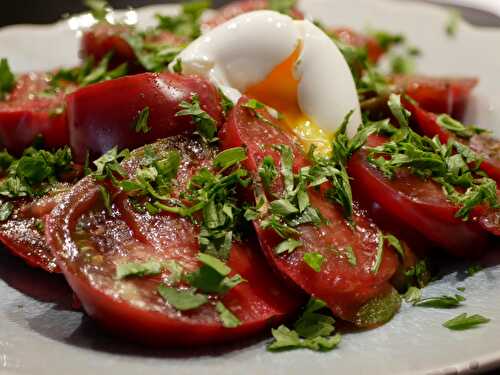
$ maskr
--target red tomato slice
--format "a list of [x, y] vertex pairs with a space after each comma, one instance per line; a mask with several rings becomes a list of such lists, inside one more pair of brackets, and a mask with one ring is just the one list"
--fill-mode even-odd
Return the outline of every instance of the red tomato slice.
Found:
[[452, 133], [441, 127], [437, 120], [437, 115], [433, 113], [426, 111], [419, 106], [408, 101], [404, 101], [404, 105], [412, 114], [415, 120], [414, 122], [417, 128], [420, 133], [431, 138], [437, 135], [442, 143], [447, 143], [450, 138], [453, 138], [460, 142], [469, 146], [474, 151], [484, 158], [484, 160], [480, 167], [492, 178], [500, 185], [500, 141], [488, 135], [481, 134], [476, 135], [469, 139], [465, 139], [457, 137]]
[[462, 119], [469, 95], [478, 82], [478, 78], [438, 78], [422, 76], [394, 75], [392, 80], [399, 90], [403, 91], [417, 102], [425, 110], [436, 113], [446, 113], [451, 115], [455, 118]]
[[[471, 257], [476, 257], [491, 246], [491, 239], [478, 222], [478, 217], [472, 217], [468, 222], [454, 217], [459, 208], [448, 201], [439, 185], [432, 181], [422, 179], [403, 170], [392, 181], [386, 178], [366, 160], [366, 151], [360, 150], [349, 160], [348, 171], [352, 179], [353, 193], [362, 194], [363, 200], [374, 202], [384, 209], [385, 213], [390, 216], [390, 221], [394, 223], [400, 223], [418, 233], [456, 256]], [[386, 141], [384, 137], [372, 136], [369, 140], [369, 146], [378, 145]]]
[[[207, 30], [211, 29], [235, 17], [245, 13], [258, 10], [269, 9], [269, 0], [237, 0], [219, 9], [215, 15], [202, 24], [202, 29]], [[291, 13], [291, 16], [296, 19], [304, 19], [304, 15], [298, 9], [294, 8]]]
[[[274, 231], [262, 229], [258, 221], [254, 223], [261, 246], [270, 263], [277, 269], [282, 276], [308, 293], [325, 301], [337, 317], [353, 322], [361, 306], [371, 299], [384, 294], [391, 289], [388, 281], [395, 272], [398, 262], [397, 257], [391, 249], [385, 248], [378, 271], [372, 271], [376, 258], [378, 239], [378, 229], [370, 220], [358, 212], [354, 216], [355, 228], [350, 227], [343, 217], [340, 208], [328, 201], [318, 191], [309, 190], [310, 203], [327, 219], [327, 223], [317, 226], [305, 224], [298, 227], [303, 245], [288, 254], [277, 255], [273, 249], [283, 240]], [[294, 154], [294, 170], [298, 169], [309, 164], [303, 154], [302, 149], [286, 131], [264, 111], [261, 116], [267, 116], [269, 121], [273, 121], [275, 126], [268, 125], [256, 117], [247, 109], [241, 106], [248, 100], [243, 97], [230, 114], [219, 135], [224, 149], [244, 145], [248, 151], [248, 159], [242, 163], [255, 176], [254, 180], [258, 182], [257, 171], [264, 157], [270, 155], [274, 160], [279, 171], [280, 156], [272, 145], [285, 145], [290, 147]], [[313, 252], [320, 253], [324, 260], [319, 273], [314, 270], [303, 261], [304, 254]], [[351, 247], [357, 260], [355, 265], [348, 262], [347, 247]], [[274, 182], [273, 193], [278, 194], [283, 192], [282, 180]]]
[[30, 146], [39, 134], [43, 137], [45, 146], [49, 148], [58, 148], [68, 144], [69, 140], [66, 117], [64, 111], [64, 93], [60, 92], [53, 95], [45, 95], [43, 91], [49, 88], [49, 75], [32, 73], [17, 77], [15, 88], [5, 101], [0, 101], [0, 137], [2, 145], [10, 152], [16, 155], [20, 155], [24, 149]]
[[[160, 276], [135, 277], [119, 280], [115, 278], [116, 267], [119, 263], [154, 259], [161, 261], [175, 260], [188, 272], [198, 269], [197, 255], [199, 251], [197, 236], [200, 228], [188, 219], [171, 214], [139, 214], [133, 211], [125, 198], [120, 195], [115, 199], [111, 213], [103, 209], [97, 183], [86, 177], [76, 185], [71, 192], [52, 212], [47, 221], [46, 236], [57, 261], [70, 285], [80, 300], [86, 312], [111, 331], [126, 338], [153, 345], [174, 346], [188, 346], [236, 340], [257, 333], [270, 326], [278, 324], [297, 308], [302, 299], [295, 296], [278, 282], [257, 250], [244, 243], [234, 243], [228, 263], [234, 273], [238, 273], [247, 281], [238, 285], [222, 296], [211, 295], [209, 303], [188, 311], [178, 311], [158, 296], [157, 288], [170, 274], [165, 269]], [[158, 153], [177, 148], [182, 158], [178, 182], [185, 183], [189, 175], [209, 161], [213, 153], [197, 141], [176, 137], [153, 146]], [[242, 322], [238, 327], [224, 328], [214, 305], [220, 301]], [[135, 159], [124, 166], [131, 172], [138, 163]], [[141, 158], [140, 152], [135, 156]]]
[[378, 42], [374, 37], [364, 35], [346, 27], [338, 27], [330, 30], [341, 42], [351, 45], [355, 47], [365, 47], [367, 50], [369, 59], [375, 63], [382, 57], [385, 52]]
[[[179, 104], [183, 101], [191, 102], [192, 95], [197, 95], [202, 109], [207, 112], [219, 126], [224, 118], [218, 90], [206, 80], [193, 76], [185, 76], [169, 73], [146, 73], [137, 75], [124, 77], [88, 86], [80, 89], [68, 96], [66, 101], [70, 134], [70, 142], [75, 160], [82, 162], [88, 150], [91, 157], [99, 156], [115, 146], [119, 148], [135, 148], [162, 138], [185, 132], [193, 132], [197, 127], [190, 116], [175, 116], [180, 109]], [[135, 126], [140, 113], [145, 107], [149, 108], [148, 132], [136, 131]]]
[[[128, 63], [129, 72], [139, 72], [144, 70], [140, 65], [133, 49], [125, 38], [133, 32], [133, 27], [122, 25], [112, 25], [106, 22], [100, 22], [85, 32], [82, 37], [80, 48], [80, 54], [82, 58], [91, 57], [97, 62], [110, 52], [114, 52], [109, 66], [115, 67], [123, 63]], [[152, 44], [168, 44], [172, 46], [180, 46], [188, 42], [186, 39], [166, 31], [146, 37], [145, 43]]]
[[14, 209], [10, 217], [5, 221], [0, 224], [0, 241], [15, 255], [23, 259], [28, 264], [33, 267], [38, 267], [50, 272], [60, 272], [53, 256], [45, 240], [43, 227], [45, 218], [70, 187], [68, 184], [61, 184], [54, 189], [54, 193], [50, 193], [44, 197], [32, 200], [26, 199], [19, 199], [11, 201], [14, 205]]

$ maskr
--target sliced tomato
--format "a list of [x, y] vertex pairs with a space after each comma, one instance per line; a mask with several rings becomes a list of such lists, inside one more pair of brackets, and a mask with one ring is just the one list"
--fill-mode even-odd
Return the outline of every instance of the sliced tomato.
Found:
[[[80, 56], [83, 58], [92, 57], [96, 62], [100, 60], [109, 53], [113, 53], [110, 66], [115, 67], [123, 63], [128, 63], [129, 72], [139, 72], [144, 70], [140, 65], [133, 49], [126, 38], [131, 35], [134, 31], [133, 27], [125, 25], [112, 25], [106, 22], [100, 22], [85, 32], [82, 37], [80, 48]], [[164, 31], [147, 36], [144, 42], [150, 44], [167, 44], [173, 46], [180, 46], [188, 42], [186, 39], [166, 31]]]
[[[425, 180], [411, 174], [407, 171], [401, 170], [395, 178], [391, 180], [387, 179], [374, 167], [368, 163], [365, 150], [360, 150], [349, 160], [348, 171], [352, 179], [353, 192], [364, 201], [375, 203], [381, 207], [388, 217], [385, 219], [397, 226], [401, 225], [423, 236], [456, 256], [469, 257], [477, 257], [491, 246], [491, 239], [478, 222], [482, 216], [482, 211], [474, 211], [469, 221], [464, 221], [455, 217], [459, 207], [449, 202], [443, 192], [441, 186], [431, 180]], [[385, 142], [385, 137], [371, 136], [368, 144], [372, 146]]]
[[355, 47], [362, 47], [366, 48], [370, 60], [375, 63], [382, 57], [385, 52], [383, 48], [375, 38], [370, 36], [364, 35], [346, 27], [337, 27], [331, 29], [331, 32], [342, 42]]
[[[216, 14], [203, 23], [202, 29], [207, 30], [211, 29], [235, 17], [248, 12], [259, 10], [269, 9], [270, 8], [268, 0], [237, 0], [217, 10]], [[296, 19], [303, 19], [305, 15], [296, 8], [293, 8], [291, 12], [291, 16]]]
[[[312, 206], [317, 209], [325, 219], [325, 223], [318, 225], [304, 224], [298, 227], [302, 245], [290, 253], [279, 255], [275, 253], [276, 246], [283, 240], [274, 231], [263, 229], [259, 220], [254, 223], [262, 249], [269, 261], [283, 277], [313, 296], [324, 300], [335, 314], [343, 319], [356, 322], [356, 314], [364, 304], [375, 298], [390, 292], [392, 288], [388, 282], [396, 270], [398, 260], [392, 249], [384, 248], [379, 269], [374, 271], [378, 242], [378, 228], [359, 211], [354, 216], [355, 225], [351, 227], [343, 217], [341, 209], [326, 199], [320, 191], [309, 190], [309, 198]], [[309, 165], [301, 148], [283, 127], [263, 111], [262, 116], [267, 116], [269, 121], [274, 121], [274, 127], [264, 122], [242, 106], [248, 99], [242, 98], [239, 103], [231, 112], [219, 135], [224, 149], [244, 145], [248, 151], [248, 159], [242, 163], [255, 176], [253, 181], [258, 181], [258, 170], [264, 157], [271, 156], [274, 160], [277, 168], [280, 169], [280, 156], [273, 145], [287, 145], [294, 151], [294, 170]], [[323, 261], [320, 271], [316, 272], [304, 260], [304, 255], [312, 252], [321, 254]], [[282, 179], [278, 179], [274, 184], [272, 191], [274, 196], [279, 196], [283, 191]], [[350, 246], [356, 259], [355, 264], [349, 262], [347, 252]]]
[[478, 83], [478, 78], [438, 78], [425, 76], [405, 75], [396, 75], [391, 77], [392, 81], [400, 91], [402, 91], [418, 102], [421, 107], [428, 111], [436, 113], [446, 113], [451, 115], [456, 118], [461, 119], [464, 113], [468, 99], [472, 90]]
[[15, 206], [11, 215], [6, 221], [0, 223], [0, 241], [15, 255], [26, 261], [26, 263], [33, 267], [38, 267], [50, 272], [60, 272], [53, 256], [45, 240], [44, 233], [44, 219], [48, 215], [58, 202], [70, 188], [70, 184], [60, 184], [53, 188], [51, 193], [41, 198], [35, 199], [23, 198], [10, 201]]
[[471, 139], [466, 139], [458, 137], [444, 128], [438, 123], [436, 114], [426, 111], [416, 104], [409, 101], [404, 101], [404, 105], [412, 113], [414, 120], [413, 122], [419, 132], [420, 133], [431, 138], [437, 135], [442, 143], [447, 143], [450, 138], [456, 139], [458, 141], [469, 146], [474, 151], [484, 158], [484, 160], [480, 167], [492, 178], [500, 184], [500, 141], [492, 136], [483, 134], [475, 135]]
[[[91, 157], [99, 156], [115, 146], [119, 148], [135, 148], [162, 138], [185, 132], [192, 132], [197, 128], [191, 116], [175, 116], [181, 110], [180, 103], [184, 101], [191, 103], [193, 95], [197, 95], [202, 109], [207, 112], [219, 126], [224, 118], [218, 90], [206, 80], [195, 76], [185, 76], [169, 73], [146, 73], [137, 75], [124, 77], [88, 86], [80, 89], [68, 96], [66, 101], [70, 134], [70, 142], [75, 160], [82, 162], [88, 150]], [[148, 130], [138, 131], [135, 127], [140, 114], [145, 108], [149, 108], [149, 117], [147, 123]]]
[[[133, 210], [125, 196], [119, 195], [115, 198], [110, 213], [103, 208], [97, 184], [88, 177], [76, 185], [71, 192], [52, 212], [47, 221], [46, 234], [48, 242], [67, 280], [81, 302], [86, 312], [108, 329], [120, 336], [153, 345], [172, 346], [189, 346], [237, 340], [279, 323], [297, 308], [302, 299], [283, 287], [270, 270], [259, 252], [245, 242], [233, 244], [228, 264], [234, 274], [240, 274], [246, 281], [236, 286], [224, 295], [211, 295], [208, 303], [188, 311], [179, 311], [162, 299], [157, 290], [159, 285], [167, 280], [170, 271], [164, 270], [160, 276], [132, 277], [117, 281], [115, 274], [117, 265], [126, 262], [140, 262], [154, 259], [160, 262], [177, 261], [186, 272], [195, 271], [199, 266], [197, 259], [199, 251], [198, 241], [199, 227], [189, 219], [166, 213], [154, 215], [137, 213]], [[174, 148], [178, 150], [182, 158], [176, 188], [181, 189], [188, 177], [202, 166], [206, 166], [214, 154], [198, 141], [176, 137], [153, 146], [158, 155]], [[220, 301], [240, 320], [241, 324], [234, 328], [223, 327], [215, 306]], [[139, 150], [125, 167], [131, 174], [140, 161], [142, 154]], [[184, 282], [173, 284], [177, 288], [185, 288]]]
[[22, 75], [16, 78], [16, 85], [5, 101], [0, 101], [0, 142], [8, 151], [16, 155], [20, 155], [26, 147], [30, 146], [38, 136], [42, 136], [46, 147], [51, 148], [58, 148], [68, 144], [69, 140], [66, 117], [64, 109], [64, 91], [53, 94], [45, 94], [45, 90], [49, 89], [49, 75], [44, 73], [31, 73]]

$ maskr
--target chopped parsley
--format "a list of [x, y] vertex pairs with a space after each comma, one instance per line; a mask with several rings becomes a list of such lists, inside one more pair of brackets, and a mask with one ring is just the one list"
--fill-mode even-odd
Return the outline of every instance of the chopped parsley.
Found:
[[321, 300], [311, 298], [302, 315], [294, 324], [293, 330], [284, 325], [279, 326], [277, 329], [272, 329], [272, 333], [274, 340], [266, 347], [270, 351], [276, 352], [294, 349], [304, 348], [316, 351], [328, 351], [333, 349], [340, 343], [341, 339], [340, 334], [333, 334], [335, 330], [334, 325], [335, 321], [332, 317], [321, 312], [327, 305]]
[[144, 107], [139, 113], [134, 125], [134, 130], [138, 133], [142, 132], [143, 133], [148, 133], [151, 129], [148, 124], [149, 119], [150, 111], [149, 107]]
[[442, 308], [454, 308], [460, 305], [463, 301], [467, 300], [462, 296], [457, 294], [453, 296], [447, 296], [445, 295], [437, 297], [432, 297], [421, 299], [413, 304], [415, 306], [421, 307]]
[[95, 67], [93, 57], [85, 59], [84, 63], [81, 66], [73, 68], [64, 68], [57, 71], [51, 78], [49, 82], [50, 88], [45, 91], [43, 95], [50, 95], [55, 93], [60, 89], [64, 88], [64, 84], [68, 82], [73, 83], [81, 87], [96, 83], [121, 77], [126, 75], [128, 71], [126, 62], [111, 70], [109, 66], [112, 56], [112, 52], [108, 52], [99, 62]]
[[140, 63], [146, 71], [155, 72], [163, 72], [167, 67], [185, 47], [182, 45], [171, 45], [167, 43], [158, 44], [156, 43], [146, 43], [146, 34], [136, 32], [123, 36], [127, 41], [133, 50], [135, 55]]
[[478, 314], [470, 315], [463, 313], [443, 323], [443, 326], [451, 330], [464, 330], [474, 328], [479, 325], [484, 324], [490, 322], [490, 319]]
[[203, 294], [196, 293], [190, 289], [181, 290], [161, 284], [158, 288], [158, 292], [163, 299], [173, 307], [177, 310], [182, 311], [186, 311], [195, 309], [207, 303], [209, 297]]
[[221, 302], [217, 302], [215, 306], [216, 310], [218, 313], [223, 326], [226, 328], [233, 328], [238, 327], [241, 323], [242, 322]]
[[403, 296], [403, 299], [408, 303], [410, 303], [414, 305], [420, 301], [422, 297], [422, 291], [421, 289], [411, 285]]
[[0, 206], [0, 221], [6, 221], [11, 215], [13, 211], [14, 207], [12, 203], [10, 202], [2, 202]]
[[103, 0], [84, 0], [84, 3], [91, 12], [92, 16], [97, 20], [101, 21], [105, 20], [106, 15], [108, 14], [111, 9], [107, 1]]
[[375, 260], [370, 270], [371, 272], [375, 274], [379, 271], [382, 261], [383, 257], [384, 245], [384, 235], [380, 231], [378, 235], [377, 245], [377, 249], [376, 253]]
[[208, 142], [212, 142], [216, 140], [217, 125], [215, 120], [205, 111], [201, 108], [199, 96], [196, 94], [192, 94], [190, 102], [186, 101], [182, 101], [179, 105], [182, 109], [176, 113], [176, 116], [191, 116], [193, 122], [197, 125], [197, 129], [198, 133], [202, 138]]
[[175, 61], [175, 63], [172, 68], [173, 72], [178, 74], [182, 74], [183, 68], [182, 64], [182, 60], [181, 58], [177, 58]]
[[355, 267], [357, 264], [357, 258], [352, 247], [353, 246], [347, 246], [344, 248], [344, 252], [347, 260], [351, 266]]
[[395, 129], [389, 141], [380, 146], [369, 149], [368, 161], [379, 170], [388, 178], [393, 178], [399, 168], [408, 168], [411, 173], [425, 179], [432, 179], [441, 185], [449, 201], [460, 206], [455, 216], [464, 220], [468, 219], [470, 213], [477, 205], [488, 204], [493, 208], [500, 207], [496, 192], [496, 181], [484, 176], [478, 170], [482, 160], [468, 147], [454, 140], [442, 145], [437, 136], [432, 139], [418, 135], [409, 126], [410, 113], [402, 106], [399, 95], [392, 94], [389, 99], [388, 106], [400, 125], [400, 129]]
[[2, 153], [2, 158], [5, 163], [2, 167], [8, 166], [6, 171], [6, 175], [0, 182], [0, 196], [9, 198], [28, 197], [38, 197], [47, 193], [50, 188], [58, 182], [58, 178], [63, 174], [72, 170], [72, 156], [69, 147], [65, 147], [52, 152], [44, 150], [38, 150], [33, 147], [25, 149], [22, 156], [18, 159], [10, 159], [7, 157], [8, 153]]
[[6, 95], [14, 89], [15, 85], [15, 77], [11, 70], [7, 59], [3, 58], [0, 61], [0, 101], [5, 99]]
[[175, 16], [161, 15], [156, 15], [158, 23], [157, 28], [161, 30], [167, 30], [177, 35], [185, 37], [192, 41], [202, 34], [201, 33], [200, 23], [203, 12], [209, 8], [211, 4], [211, 1], [201, 0], [203, 1], [194, 1], [183, 3], [181, 13]]
[[412, 279], [413, 283], [418, 287], [421, 288], [425, 287], [428, 283], [431, 277], [431, 275], [425, 260], [419, 260], [416, 264], [405, 272], [405, 276]]
[[157, 275], [162, 272], [162, 263], [154, 260], [150, 260], [145, 262], [130, 262], [118, 264], [116, 268], [116, 279], [122, 279], [133, 276], [140, 277], [146, 276]]
[[296, 3], [296, 0], [269, 0], [268, 2], [268, 6], [270, 10], [273, 10], [287, 15], [291, 15], [294, 7]]
[[449, 12], [449, 17], [445, 26], [445, 30], [447, 35], [451, 38], [455, 37], [458, 31], [462, 17], [461, 14], [458, 9], [454, 9]]
[[320, 253], [314, 252], [310, 252], [312, 253], [306, 253], [303, 255], [303, 259], [306, 264], [312, 269], [316, 272], [320, 272], [321, 271], [321, 267], [324, 261], [324, 257]]
[[452, 117], [447, 114], [442, 114], [437, 117], [436, 122], [442, 127], [447, 130], [451, 132], [460, 138], [469, 139], [475, 135], [482, 134], [488, 131], [487, 130], [470, 125], [471, 126], [466, 126], [457, 120], [453, 119]]
[[483, 270], [483, 268], [481, 265], [477, 264], [472, 264], [474, 265], [470, 265], [466, 270], [466, 272], [467, 276], [471, 277], [475, 275], [477, 273]]

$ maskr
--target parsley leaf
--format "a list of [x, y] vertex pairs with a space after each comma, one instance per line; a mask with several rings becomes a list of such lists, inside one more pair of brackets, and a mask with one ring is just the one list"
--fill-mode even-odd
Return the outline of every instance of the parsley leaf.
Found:
[[340, 343], [341, 339], [340, 333], [333, 336], [335, 320], [329, 315], [318, 312], [327, 306], [323, 301], [316, 299], [311, 299], [305, 309], [302, 315], [294, 325], [294, 331], [283, 325], [271, 331], [275, 340], [266, 347], [270, 351], [281, 351], [293, 349], [304, 348], [316, 351], [328, 351], [333, 349]]
[[219, 315], [219, 317], [224, 327], [229, 328], [233, 328], [238, 327], [241, 323], [242, 322], [221, 302], [217, 302], [215, 307]]
[[411, 303], [414, 305], [420, 301], [422, 296], [422, 290], [419, 288], [412, 286], [411, 285], [403, 296], [403, 298], [407, 303]]
[[186, 311], [195, 309], [207, 303], [209, 298], [206, 295], [194, 293], [192, 290], [179, 290], [162, 284], [157, 288], [158, 292], [162, 298], [177, 310], [182, 311]]
[[276, 254], [281, 254], [286, 252], [291, 253], [297, 248], [301, 246], [302, 246], [302, 242], [298, 240], [296, 240], [292, 238], [287, 238], [287, 239], [283, 241], [276, 246], [274, 250]]
[[267, 155], [263, 159], [261, 164], [258, 170], [259, 175], [265, 188], [269, 190], [274, 182], [278, 176], [278, 172], [275, 165], [274, 160], [271, 156]]
[[132, 276], [136, 276], [140, 277], [144, 276], [157, 275], [161, 273], [162, 269], [162, 264], [159, 262], [154, 260], [150, 260], [145, 262], [130, 262], [118, 264], [116, 268], [116, 274], [115, 279], [121, 279], [126, 278]]
[[142, 132], [143, 133], [147, 133], [152, 129], [148, 126], [149, 114], [150, 116], [150, 111], [149, 107], [144, 107], [140, 112], [134, 125], [134, 130], [138, 133]]
[[193, 121], [198, 127], [198, 132], [202, 138], [208, 142], [212, 142], [216, 140], [215, 136], [217, 131], [216, 122], [210, 115], [201, 108], [200, 103], [199, 96], [196, 94], [191, 94], [191, 102], [186, 101], [182, 101], [179, 106], [183, 109], [178, 111], [175, 116], [191, 116]]
[[2, 202], [0, 206], [0, 221], [6, 221], [11, 215], [14, 207], [12, 203], [10, 202]]
[[372, 273], [376, 274], [378, 271], [381, 265], [383, 257], [384, 245], [384, 241], [385, 237], [384, 236], [380, 231], [378, 235], [377, 246], [377, 250], [374, 262], [370, 270]]
[[233, 148], [227, 149], [221, 152], [214, 158], [213, 163], [214, 166], [219, 168], [226, 169], [230, 167], [247, 159], [247, 154], [245, 149], [241, 147], [235, 147]]
[[0, 61], [0, 101], [5, 99], [6, 95], [14, 89], [15, 85], [15, 77], [11, 70], [7, 59], [3, 58]]
[[422, 307], [441, 308], [453, 308], [459, 306], [461, 302], [465, 301], [465, 297], [460, 295], [450, 296], [443, 295], [443, 296], [420, 299], [418, 302], [414, 303], [414, 306]]
[[481, 265], [477, 264], [472, 264], [474, 265], [470, 265], [466, 270], [467, 276], [471, 277], [475, 275], [477, 273], [483, 270], [483, 268]]
[[303, 259], [306, 264], [316, 272], [320, 272], [322, 264], [323, 264], [324, 258], [321, 254], [316, 252], [311, 252], [313, 253], [306, 253], [303, 255]]
[[464, 330], [474, 328], [481, 324], [484, 324], [490, 322], [490, 319], [478, 314], [470, 315], [463, 313], [443, 323], [443, 326], [451, 330]]
[[450, 11], [448, 20], [445, 27], [446, 34], [450, 37], [455, 37], [458, 31], [459, 25], [460, 27], [460, 22], [462, 18], [461, 13], [456, 9], [454, 9]]
[[84, 3], [89, 9], [94, 18], [101, 21], [104, 20], [106, 16], [111, 9], [107, 1], [103, 0], [84, 0]]
[[453, 119], [452, 117], [447, 114], [441, 114], [436, 118], [436, 122], [442, 127], [447, 130], [453, 133], [460, 138], [469, 139], [475, 135], [481, 134], [487, 132], [487, 130], [483, 129], [473, 126], [466, 126], [457, 120]]
[[175, 16], [156, 15], [158, 22], [158, 28], [162, 30], [167, 30], [177, 35], [183, 36], [193, 40], [201, 35], [200, 22], [201, 17], [204, 11], [210, 7], [211, 3], [212, 2], [203, 0], [201, 1], [195, 1], [187, 2], [182, 5], [182, 10], [180, 14]]
[[273, 10], [287, 15], [291, 15], [296, 2], [296, 0], [269, 0], [269, 4], [268, 6], [270, 10]]
[[387, 235], [384, 235], [384, 239], [387, 240], [388, 244], [396, 250], [396, 251], [401, 257], [403, 260], [405, 257], [405, 252], [402, 244], [399, 240], [398, 238], [393, 235], [389, 234], [385, 234]]
[[[146, 71], [155, 72], [161, 72], [165, 70], [167, 66], [171, 63], [184, 48], [184, 46], [171, 45], [164, 43], [160, 44], [148, 43], [145, 40], [146, 34], [142, 33], [131, 33], [124, 36], [124, 37], [133, 50], [135, 55], [140, 63]], [[174, 68], [179, 70], [179, 65], [175, 64]]]

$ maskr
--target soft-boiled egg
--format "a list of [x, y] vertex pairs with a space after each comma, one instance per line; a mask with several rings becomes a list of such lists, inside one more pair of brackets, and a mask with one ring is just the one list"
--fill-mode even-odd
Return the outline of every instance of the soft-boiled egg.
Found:
[[[361, 122], [361, 112], [355, 85], [351, 72], [341, 52], [328, 36], [311, 22], [294, 20], [290, 17], [273, 11], [256, 11], [241, 15], [211, 30], [190, 44], [176, 59], [181, 59], [183, 73], [205, 76], [218, 86], [231, 100], [236, 101], [243, 94], [256, 99], [273, 108], [283, 115], [286, 123], [297, 135], [306, 146], [314, 144], [323, 152], [329, 152], [332, 138], [348, 112], [354, 111], [348, 124], [347, 133], [352, 136]], [[175, 65], [177, 61], [173, 61], [171, 67]]]

